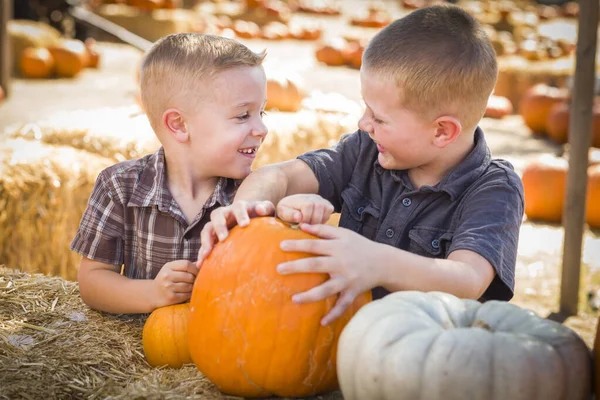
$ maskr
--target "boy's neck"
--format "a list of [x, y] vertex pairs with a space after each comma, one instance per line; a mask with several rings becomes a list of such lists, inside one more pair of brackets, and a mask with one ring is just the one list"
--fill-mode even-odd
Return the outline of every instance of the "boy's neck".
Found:
[[428, 164], [423, 166], [408, 170], [408, 175], [414, 187], [418, 189], [424, 186], [435, 186], [453, 169], [465, 159], [472, 151], [475, 146], [475, 142], [474, 133], [460, 138], [451, 145], [447, 147], [442, 151], [441, 155]]
[[184, 198], [188, 200], [199, 200], [203, 202], [213, 193], [219, 177], [212, 176], [208, 176], [194, 166], [194, 161], [184, 154], [180, 152], [169, 152], [165, 148], [166, 177], [168, 188], [176, 201], [180, 198]]

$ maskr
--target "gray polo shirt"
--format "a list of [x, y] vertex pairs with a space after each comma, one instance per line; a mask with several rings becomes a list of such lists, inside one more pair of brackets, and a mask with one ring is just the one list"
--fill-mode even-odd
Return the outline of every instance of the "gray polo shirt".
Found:
[[[470, 154], [435, 186], [425, 186], [415, 190], [405, 170], [385, 170], [377, 161], [378, 151], [375, 144], [365, 132], [359, 130], [354, 133], [343, 136], [334, 147], [306, 153], [297, 157], [309, 165], [319, 182], [319, 194], [334, 205], [336, 212], [341, 212], [340, 226], [350, 229], [369, 239], [430, 258], [445, 258], [453, 251], [463, 249], [474, 251], [487, 259], [495, 269], [497, 275], [480, 300], [510, 300], [513, 296], [514, 278], [519, 232], [524, 210], [523, 189], [522, 182], [509, 162], [492, 158], [482, 131], [479, 127], [475, 133], [475, 145]], [[380, 298], [390, 292], [379, 286], [373, 290], [373, 298]]]

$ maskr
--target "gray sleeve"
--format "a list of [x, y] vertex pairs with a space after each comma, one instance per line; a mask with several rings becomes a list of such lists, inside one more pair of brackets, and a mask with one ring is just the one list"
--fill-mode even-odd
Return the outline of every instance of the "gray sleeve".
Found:
[[496, 271], [496, 277], [483, 295], [481, 300], [510, 300], [514, 293], [514, 278], [520, 227], [522, 222], [524, 209], [523, 188], [519, 177], [512, 171], [502, 171], [503, 176], [489, 181], [468, 195], [463, 204], [458, 227], [454, 235], [448, 254], [456, 250], [465, 249], [475, 252], [488, 260]]
[[343, 189], [350, 181], [355, 168], [362, 145], [364, 141], [361, 131], [357, 131], [351, 134], [347, 134], [342, 136], [337, 144], [327, 149], [321, 149], [305, 153], [297, 157], [299, 159], [307, 163], [315, 175], [319, 183], [319, 195], [328, 200], [333, 204], [336, 212], [340, 212], [341, 208], [341, 193]]

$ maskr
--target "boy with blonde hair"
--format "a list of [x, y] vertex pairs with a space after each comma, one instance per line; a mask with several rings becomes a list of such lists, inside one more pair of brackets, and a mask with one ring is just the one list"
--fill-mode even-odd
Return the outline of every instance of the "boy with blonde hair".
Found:
[[[492, 159], [482, 131], [478, 126], [497, 78], [497, 65], [494, 50], [480, 25], [464, 10], [452, 5], [437, 5], [417, 10], [385, 27], [374, 37], [365, 50], [360, 74], [362, 94], [366, 107], [356, 132], [342, 138], [336, 146], [303, 154], [298, 159], [258, 169], [242, 183], [232, 205], [212, 211], [211, 221], [203, 230], [198, 266], [211, 250], [215, 240], [225, 240], [228, 229], [236, 223], [246, 227], [250, 216], [276, 214], [285, 221], [300, 223], [302, 229], [317, 236], [318, 240], [282, 241], [282, 250], [308, 252], [316, 256], [278, 265], [281, 275], [310, 272], [328, 273], [331, 279], [320, 285], [291, 298], [298, 303], [317, 301], [332, 295], [339, 295], [336, 305], [321, 323], [326, 324], [338, 317], [359, 293], [373, 289], [374, 299], [399, 290], [442, 291], [464, 298], [509, 300], [513, 293], [518, 236], [524, 208], [522, 183], [510, 164], [504, 161]], [[339, 227], [324, 225], [333, 211], [341, 212]]]
[[215, 208], [230, 204], [239, 182], [250, 173], [255, 154], [268, 131], [262, 120], [266, 99], [266, 79], [262, 64], [265, 54], [256, 54], [237, 41], [216, 36], [187, 33], [167, 36], [155, 43], [145, 56], [141, 68], [141, 89], [142, 101], [151, 125], [162, 146], [154, 153], [139, 159], [122, 162], [108, 168], [99, 174], [71, 248], [82, 256], [78, 277], [82, 299], [92, 308], [115, 313], [147, 313], [159, 307], [186, 301], [190, 298], [193, 283], [198, 270], [194, 262], [199, 250], [201, 230]]

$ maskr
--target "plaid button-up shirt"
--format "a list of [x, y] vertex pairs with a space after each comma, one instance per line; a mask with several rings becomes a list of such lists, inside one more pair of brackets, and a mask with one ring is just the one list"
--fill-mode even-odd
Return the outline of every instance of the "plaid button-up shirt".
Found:
[[184, 215], [167, 187], [164, 150], [162, 146], [157, 152], [139, 159], [122, 162], [103, 170], [99, 175], [80, 223], [77, 233], [70, 246], [72, 250], [90, 259], [113, 265], [124, 266], [124, 276], [136, 279], [153, 279], [165, 263], [182, 259], [196, 261], [200, 245], [200, 233], [203, 227], [210, 219], [210, 212], [217, 207], [230, 204], [240, 182], [230, 179], [220, 178], [214, 191], [192, 223], [188, 224]]

